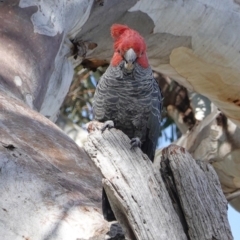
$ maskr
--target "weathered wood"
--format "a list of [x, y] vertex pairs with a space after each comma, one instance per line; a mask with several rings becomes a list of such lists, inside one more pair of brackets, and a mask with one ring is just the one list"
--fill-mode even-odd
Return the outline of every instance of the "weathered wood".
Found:
[[[239, 160], [239, 155], [240, 151], [239, 147], [240, 143], [240, 128], [230, 120], [223, 115], [216, 109], [210, 114], [190, 131], [189, 131], [176, 141], [176, 144], [183, 147], [197, 160], [202, 160], [206, 162], [210, 162], [213, 166], [218, 175], [222, 189], [230, 204], [238, 211], [240, 211], [240, 196], [234, 193], [239, 191], [240, 182]], [[160, 162], [161, 157], [158, 149], [155, 159]]]
[[193, 240], [232, 239], [232, 237], [227, 217], [227, 202], [224, 196], [217, 176], [212, 166], [199, 161], [198, 164], [185, 149], [175, 145], [172, 145], [162, 151], [161, 173], [162, 171], [164, 183], [159, 171], [157, 173], [147, 156], [142, 153], [140, 149], [130, 150], [130, 139], [120, 131], [115, 129], [107, 130], [103, 133], [97, 129], [101, 124], [94, 122], [90, 124], [91, 133], [85, 146], [86, 150], [103, 175], [103, 184], [116, 217], [126, 232], [127, 236], [131, 239], [189, 239]]
[[152, 164], [145, 154], [142, 153], [140, 149], [130, 150], [130, 141], [128, 137], [120, 131], [115, 129], [107, 130], [103, 133], [97, 130], [90, 134], [85, 148], [92, 159], [103, 175], [103, 184], [116, 217], [126, 232], [127, 236], [131, 239], [152, 239], [163, 240], [170, 239], [174, 240], [187, 239], [177, 215], [172, 206], [170, 199], [163, 182], [158, 173], [155, 172]]
[[188, 233], [191, 240], [201, 240], [224, 239], [228, 240], [233, 239], [231, 233], [227, 217], [227, 202], [222, 191], [217, 175], [212, 166], [202, 161], [195, 161], [189, 153], [184, 148], [174, 145], [170, 145], [169, 147], [164, 149], [162, 153], [162, 162], [161, 164], [163, 167], [162, 171], [170, 173], [173, 184], [176, 190], [176, 196], [180, 203], [183, 214], [188, 227]]

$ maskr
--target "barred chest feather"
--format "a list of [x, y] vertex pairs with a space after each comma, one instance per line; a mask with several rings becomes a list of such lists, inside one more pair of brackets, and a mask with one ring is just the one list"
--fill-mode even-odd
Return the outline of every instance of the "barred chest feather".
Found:
[[144, 142], [149, 126], [149, 120], [154, 116], [156, 124], [160, 124], [160, 108], [159, 89], [157, 83], [153, 77], [151, 68], [144, 69], [140, 66], [137, 63], [134, 70], [130, 75], [123, 71], [123, 64], [121, 64], [117, 67], [109, 67], [100, 80], [95, 93], [93, 107], [94, 115], [94, 119], [103, 122], [109, 120], [113, 120], [115, 127], [123, 131], [129, 138], [138, 137]]

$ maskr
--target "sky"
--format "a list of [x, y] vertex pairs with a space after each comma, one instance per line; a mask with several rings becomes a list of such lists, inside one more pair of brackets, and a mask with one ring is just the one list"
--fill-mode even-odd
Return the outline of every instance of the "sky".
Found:
[[[228, 206], [228, 218], [232, 233], [234, 240], [240, 240], [240, 213], [238, 212], [229, 205]], [[171, 142], [167, 139], [163, 137], [164, 138], [159, 139], [159, 147], [163, 148], [164, 147], [168, 146]], [[168, 127], [165, 132], [165, 133], [169, 139], [171, 136], [171, 131], [172, 133], [171, 127]], [[176, 135], [175, 138], [176, 140]]]
[[235, 240], [240, 240], [240, 213], [238, 212], [229, 205], [228, 208], [228, 216], [229, 222], [231, 229], [234, 239]]

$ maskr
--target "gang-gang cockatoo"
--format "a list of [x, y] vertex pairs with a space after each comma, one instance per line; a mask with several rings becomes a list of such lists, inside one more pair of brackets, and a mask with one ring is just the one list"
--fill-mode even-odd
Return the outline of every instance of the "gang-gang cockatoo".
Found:
[[[142, 36], [136, 31], [125, 25], [115, 24], [111, 27], [111, 34], [114, 40], [114, 53], [109, 66], [106, 71], [102, 76], [97, 86], [94, 98], [93, 109], [94, 115], [94, 119], [101, 122], [105, 122], [104, 130], [107, 127], [114, 127], [124, 132], [131, 140], [131, 144], [132, 148], [137, 147], [141, 147], [142, 151], [153, 161], [156, 147], [160, 131], [160, 122], [162, 99], [158, 84], [153, 77], [152, 69], [149, 64], [146, 52], [146, 44]], [[105, 191], [103, 191], [103, 201], [102, 205], [104, 218], [109, 221], [116, 220], [108, 201]]]

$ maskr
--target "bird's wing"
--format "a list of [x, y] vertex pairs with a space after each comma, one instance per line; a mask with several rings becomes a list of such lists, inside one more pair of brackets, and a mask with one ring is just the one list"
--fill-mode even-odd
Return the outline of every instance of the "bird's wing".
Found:
[[143, 152], [147, 154], [151, 161], [153, 161], [158, 140], [160, 133], [161, 109], [162, 111], [162, 97], [161, 92], [157, 83], [154, 78], [153, 81], [153, 89], [151, 99], [151, 111], [150, 115], [148, 119], [147, 128], [147, 134], [146, 139], [143, 143], [141, 148]]

